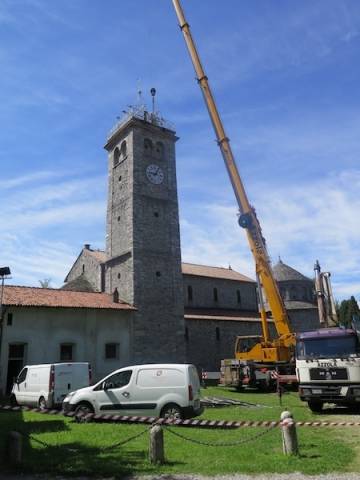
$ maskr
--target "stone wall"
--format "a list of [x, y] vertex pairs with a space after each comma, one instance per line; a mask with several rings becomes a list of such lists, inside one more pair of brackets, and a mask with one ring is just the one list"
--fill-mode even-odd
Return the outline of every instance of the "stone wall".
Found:
[[[232, 309], [248, 311], [258, 311], [256, 288], [256, 283], [227, 280], [216, 278], [195, 276], [193, 275], [183, 275], [184, 291], [184, 303], [186, 307], [197, 308]], [[192, 301], [189, 297], [189, 287], [191, 287], [192, 295]], [[215, 298], [214, 290], [216, 288], [217, 301]]]
[[187, 360], [190, 363], [194, 363], [198, 368], [207, 371], [220, 371], [221, 359], [234, 358], [235, 340], [237, 335], [261, 335], [261, 324], [257, 321], [222, 321], [196, 320], [190, 319], [185, 321], [188, 333], [186, 342]]
[[83, 249], [79, 256], [75, 262], [66, 278], [67, 282], [74, 280], [83, 274], [92, 286], [94, 290], [99, 292], [102, 291], [101, 272], [101, 268], [98, 260], [88, 252], [90, 251], [86, 248]]
[[292, 328], [293, 332], [301, 332], [315, 330], [320, 328], [318, 311], [316, 307], [312, 308], [302, 309], [288, 309], [288, 314]]

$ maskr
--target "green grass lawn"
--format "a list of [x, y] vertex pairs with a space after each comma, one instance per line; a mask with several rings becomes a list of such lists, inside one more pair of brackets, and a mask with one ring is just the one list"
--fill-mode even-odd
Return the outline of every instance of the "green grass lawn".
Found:
[[[24, 461], [20, 471], [29, 472], [75, 475], [81, 474], [122, 476], [126, 474], [183, 473], [196, 473], [208, 475], [242, 473], [286, 472], [299, 471], [310, 474], [338, 471], [358, 471], [360, 464], [360, 427], [332, 428], [297, 428], [301, 454], [297, 457], [285, 457], [282, 452], [281, 435], [279, 427], [254, 440], [235, 446], [208, 446], [191, 443], [175, 436], [165, 430], [164, 436], [166, 463], [161, 466], [152, 466], [148, 461], [149, 432], [114, 450], [106, 451], [103, 447], [110, 446], [144, 430], [146, 426], [103, 423], [78, 424], [69, 418], [32, 413], [0, 413], [0, 452], [4, 452], [4, 441], [8, 431], [16, 430], [46, 443], [46, 447], [29, 438], [24, 442]], [[307, 405], [299, 401], [296, 393], [284, 394], [281, 407], [276, 394], [249, 392], [239, 393], [222, 387], [212, 387], [202, 391], [205, 396], [221, 396], [258, 404], [256, 408], [237, 406], [206, 409], [201, 418], [224, 420], [279, 420], [282, 410], [289, 409], [297, 420], [360, 419], [357, 415], [340, 411], [335, 414], [329, 410], [317, 416], [308, 410]], [[263, 428], [245, 428], [233, 430], [203, 430], [192, 428], [170, 427], [175, 431], [193, 439], [211, 443], [224, 442], [230, 443], [249, 439], [264, 430]]]

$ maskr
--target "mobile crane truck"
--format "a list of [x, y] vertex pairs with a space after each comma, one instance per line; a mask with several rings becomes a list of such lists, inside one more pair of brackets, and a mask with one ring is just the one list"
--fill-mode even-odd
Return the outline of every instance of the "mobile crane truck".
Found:
[[[259, 384], [269, 383], [270, 378], [269, 374], [283, 368], [287, 369], [293, 363], [295, 336], [291, 330], [287, 313], [275, 281], [260, 224], [255, 212], [248, 199], [233, 155], [229, 140], [226, 134], [211, 91], [207, 77], [203, 69], [198, 53], [182, 8], [179, 0], [172, 0], [175, 10], [196, 74], [208, 111], [233, 189], [239, 208], [239, 225], [245, 229], [252, 254], [255, 261], [259, 300], [259, 306], [262, 330], [262, 336], [243, 336], [236, 339], [235, 357], [235, 367], [225, 362], [234, 362], [233, 360], [225, 360], [224, 368], [228, 368], [230, 380], [234, 378], [233, 372], [237, 373], [236, 383]], [[264, 291], [269, 305], [277, 334], [276, 338], [270, 339], [268, 320], [262, 296]]]

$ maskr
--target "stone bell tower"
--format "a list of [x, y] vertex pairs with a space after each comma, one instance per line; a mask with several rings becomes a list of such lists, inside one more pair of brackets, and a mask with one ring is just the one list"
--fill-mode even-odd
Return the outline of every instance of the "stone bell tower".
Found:
[[175, 156], [176, 134], [157, 113], [148, 113], [144, 107], [136, 107], [131, 109], [123, 119], [110, 131], [105, 148], [108, 152], [108, 193], [106, 251], [108, 260], [105, 265], [105, 288], [108, 293], [114, 293], [116, 288], [120, 298], [137, 308], [131, 328], [130, 355], [132, 363], [159, 362], [185, 362], [183, 287], [182, 275]]

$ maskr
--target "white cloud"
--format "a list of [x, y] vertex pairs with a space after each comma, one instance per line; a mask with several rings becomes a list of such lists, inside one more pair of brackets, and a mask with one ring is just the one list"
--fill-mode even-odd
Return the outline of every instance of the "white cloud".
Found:
[[[85, 239], [79, 238], [82, 234], [89, 235], [89, 227], [95, 231], [97, 226], [103, 226], [106, 212], [105, 205], [105, 176], [87, 176], [83, 179], [65, 178], [64, 172], [39, 171], [34, 173], [4, 180], [0, 183], [0, 202], [2, 206], [0, 213], [0, 222], [3, 227], [3, 232], [0, 239], [1, 262], [11, 267], [13, 278], [11, 282], [17, 284], [38, 285], [38, 279], [51, 278], [53, 287], [61, 286], [65, 277]], [[89, 242], [94, 244], [99, 236], [97, 232], [95, 240], [90, 233]], [[62, 240], [57, 239], [57, 235], [61, 235]]]
[[33, 181], [47, 180], [61, 175], [57, 172], [51, 171], [41, 171], [33, 173], [8, 179], [0, 179], [0, 189], [10, 189], [21, 186], [25, 184], [35, 182]]
[[39, 280], [46, 278], [51, 278], [51, 287], [58, 287], [62, 285], [69, 266], [71, 266], [76, 257], [77, 252], [75, 252], [73, 246], [60, 242], [52, 242], [39, 239], [30, 235], [21, 233], [18, 237], [8, 237], [1, 240], [0, 242], [3, 255], [6, 259], [6, 264], [10, 266], [12, 274], [8, 283], [19, 285], [24, 285], [39, 286]]
[[[267, 239], [269, 252], [276, 263], [279, 254], [284, 261], [309, 277], [313, 277], [313, 265], [316, 259], [320, 260], [323, 270], [331, 272], [334, 285], [334, 293], [337, 298], [352, 294], [360, 298], [359, 280], [360, 276], [360, 224], [359, 220], [360, 202], [360, 170], [343, 172], [337, 176], [329, 176], [321, 180], [275, 189], [263, 184], [257, 186], [254, 201], [265, 238]], [[232, 267], [254, 278], [254, 262], [250, 256], [245, 235], [237, 225], [236, 216], [237, 209], [234, 201], [233, 205], [212, 203], [192, 205], [187, 212], [185, 205], [183, 213], [185, 217], [181, 222], [183, 261], [225, 266], [231, 263]]]

